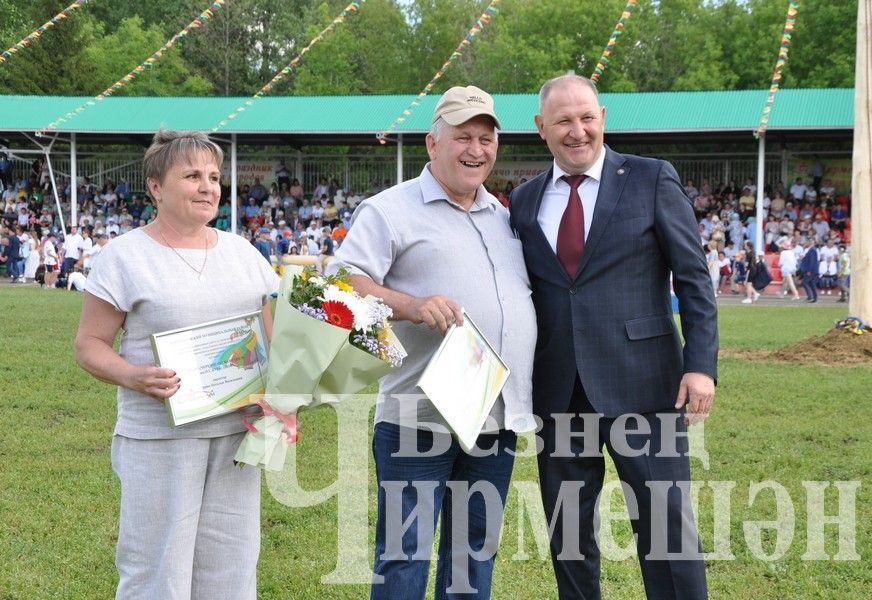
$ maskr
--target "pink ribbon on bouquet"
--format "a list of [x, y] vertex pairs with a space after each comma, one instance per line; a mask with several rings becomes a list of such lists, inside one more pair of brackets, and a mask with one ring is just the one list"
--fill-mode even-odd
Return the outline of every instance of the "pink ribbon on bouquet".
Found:
[[283, 427], [282, 433], [284, 434], [286, 444], [289, 445], [296, 443], [299, 437], [298, 430], [298, 421], [295, 413], [287, 414], [283, 414], [276, 411], [264, 400], [264, 396], [262, 394], [256, 404], [261, 409], [257, 412], [246, 414], [243, 418], [243, 425], [250, 431], [254, 433], [258, 433], [257, 428], [251, 423], [250, 419], [271, 416], [275, 417], [282, 423]]

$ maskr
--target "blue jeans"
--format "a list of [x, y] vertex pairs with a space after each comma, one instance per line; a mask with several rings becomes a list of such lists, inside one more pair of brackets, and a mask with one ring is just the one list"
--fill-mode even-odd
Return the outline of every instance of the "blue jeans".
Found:
[[[420, 429], [402, 428], [395, 424], [382, 422], [375, 425], [373, 449], [379, 487], [374, 570], [376, 577], [371, 593], [372, 600], [417, 600], [425, 597], [434, 529], [440, 510], [442, 515], [434, 600], [453, 598], [490, 598], [496, 546], [513, 465], [516, 434], [510, 431], [479, 435], [477, 456], [467, 455], [453, 436]], [[399, 452], [401, 436], [417, 448], [418, 452]], [[419, 456], [435, 447], [434, 443], [448, 449], [433, 456]], [[452, 518], [459, 506], [468, 515]], [[460, 494], [472, 491], [464, 501]], [[466, 534], [457, 540], [458, 533]]]

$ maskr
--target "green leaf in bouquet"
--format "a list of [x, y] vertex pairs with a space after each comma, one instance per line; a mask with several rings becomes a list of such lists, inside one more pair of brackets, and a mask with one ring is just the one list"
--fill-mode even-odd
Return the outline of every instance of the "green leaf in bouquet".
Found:
[[334, 275], [322, 275], [313, 267], [309, 266], [304, 268], [301, 273], [294, 273], [289, 277], [290, 285], [285, 287], [283, 279], [282, 289], [286, 289], [288, 302], [295, 306], [306, 304], [314, 308], [320, 308], [323, 291], [326, 286], [339, 285], [350, 290], [350, 273], [347, 268], [343, 267]]

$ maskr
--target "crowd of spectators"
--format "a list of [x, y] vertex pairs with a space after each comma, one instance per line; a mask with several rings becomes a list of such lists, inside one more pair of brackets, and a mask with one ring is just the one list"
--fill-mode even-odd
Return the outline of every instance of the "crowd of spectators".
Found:
[[107, 181], [99, 188], [86, 176], [78, 189], [79, 204], [77, 222], [64, 224], [60, 215], [69, 215], [71, 191], [69, 180], [61, 182], [55, 199], [47, 166], [43, 158], [32, 161], [29, 171], [14, 171], [7, 157], [0, 157], [0, 253], [0, 268], [13, 283], [39, 282], [46, 289], [61, 287], [83, 289], [83, 281], [102, 248], [111, 239], [153, 219], [154, 208], [150, 200], [130, 195], [126, 183]]
[[[98, 186], [85, 176], [77, 189], [78, 202], [76, 223], [62, 223], [61, 214], [70, 218], [71, 181], [60, 180], [56, 204], [45, 162], [41, 159], [33, 161], [29, 173], [12, 172], [8, 159], [0, 154], [0, 181], [2, 214], [0, 218], [0, 268], [13, 283], [39, 282], [47, 289], [69, 285], [78, 289], [101, 247], [115, 237], [148, 223], [156, 217], [156, 207], [150, 198], [129, 188], [126, 181], [105, 180]], [[316, 265], [322, 263], [324, 257], [332, 256], [347, 234], [353, 210], [363, 198], [390, 187], [390, 181], [375, 181], [366, 193], [359, 194], [323, 176], [311, 194], [306, 192], [298, 179], [291, 177], [281, 161], [276, 168], [276, 181], [267, 187], [259, 179], [237, 188], [237, 231], [254, 245], [269, 262], [280, 263], [285, 255], [309, 255], [317, 257]], [[231, 190], [226, 182], [222, 180], [219, 210], [213, 225], [220, 230], [231, 230]]]
[[[365, 197], [381, 190], [383, 184], [375, 183], [367, 195], [361, 195], [346, 187], [341, 186], [336, 179], [321, 178], [311, 194], [306, 193], [299, 181], [288, 177], [277, 176], [276, 181], [267, 188], [257, 178], [252, 185], [243, 185], [237, 190], [238, 204], [238, 231], [252, 242], [267, 260], [280, 262], [285, 255], [308, 255], [320, 257], [332, 256], [344, 239], [351, 224], [351, 216], [355, 207]], [[225, 230], [230, 229], [231, 212], [229, 203], [230, 191], [228, 186], [222, 184], [222, 203], [215, 226]]]
[[[848, 196], [837, 195], [833, 184], [819, 173], [807, 184], [800, 176], [788, 187], [780, 183], [763, 189], [764, 250], [771, 258], [763, 261], [753, 245], [756, 234], [756, 184], [749, 178], [740, 188], [733, 180], [714, 186], [704, 179], [698, 187], [688, 178], [685, 187], [699, 222], [699, 236], [706, 255], [715, 293], [745, 294], [747, 304], [756, 300], [765, 285], [753, 283], [767, 280], [768, 264], [780, 269], [784, 295], [798, 299], [801, 283], [810, 302], [816, 299], [807, 286], [826, 295], [839, 294], [839, 301], [846, 301], [850, 274], [850, 205]], [[63, 284], [74, 271], [86, 274], [102, 244], [155, 218], [156, 206], [143, 194], [130, 190], [127, 182], [106, 180], [98, 186], [85, 176], [78, 188], [77, 223], [67, 223], [67, 232], [62, 231], [46, 165], [42, 159], [34, 160], [28, 173], [14, 173], [5, 157], [0, 154], [0, 182], [3, 212], [0, 228], [0, 266], [15, 283], [38, 279], [48, 288], [54, 287], [59, 275]], [[317, 263], [334, 254], [350, 228], [352, 212], [362, 199], [391, 186], [391, 181], [375, 181], [363, 195], [339, 184], [335, 178], [322, 177], [310, 194], [280, 161], [275, 169], [275, 181], [267, 186], [258, 179], [237, 189], [237, 231], [249, 240], [269, 262], [281, 263], [285, 255], [315, 255]], [[222, 181], [220, 206], [214, 227], [231, 230], [231, 190], [226, 181]], [[70, 181], [62, 182], [58, 200], [64, 215], [69, 215]], [[818, 269], [812, 274], [800, 268], [809, 248], [815, 248]], [[509, 181], [504, 187], [491, 190], [505, 206], [515, 183]]]
[[[788, 187], [780, 183], [763, 189], [763, 252], [755, 251], [757, 186], [748, 178], [740, 189], [734, 181], [714, 186], [704, 179], [698, 189], [692, 179], [686, 180], [685, 191], [692, 202], [699, 224], [700, 239], [705, 251], [715, 293], [729, 292], [746, 295], [745, 304], [756, 301], [765, 287], [770, 265], [777, 268], [781, 275], [783, 295], [799, 300], [798, 283], [806, 290], [806, 301], [816, 302], [818, 291], [826, 295], [839, 294], [839, 302], [847, 301], [850, 276], [850, 201], [848, 196], [837, 194], [832, 182], [819, 175], [807, 183], [800, 176]], [[805, 259], [810, 249], [814, 249], [815, 269]]]

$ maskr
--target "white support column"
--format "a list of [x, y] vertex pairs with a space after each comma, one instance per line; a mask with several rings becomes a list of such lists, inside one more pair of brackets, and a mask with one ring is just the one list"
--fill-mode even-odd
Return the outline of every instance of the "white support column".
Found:
[[397, 163], [396, 176], [396, 184], [400, 184], [403, 180], [403, 138], [402, 134], [398, 134], [397, 139], [397, 152], [396, 159]]
[[872, 15], [872, 0], [859, 0], [857, 23], [854, 111], [855, 115], [852, 164], [853, 168], [851, 201], [852, 205], [851, 264], [851, 275], [850, 298], [848, 314], [858, 317], [868, 324], [872, 318], [872, 125], [870, 121], [870, 108], [872, 104], [872, 83], [869, 72], [872, 68]]
[[77, 218], [78, 200], [77, 177], [77, 158], [76, 135], [73, 131], [70, 140], [70, 184], [71, 190], [70, 194], [71, 210], [71, 224], [78, 224]]
[[302, 185], [304, 181], [303, 156], [303, 153], [300, 149], [296, 151], [295, 177]]
[[[69, 232], [65, 223], [58, 194], [56, 181], [53, 168], [51, 162], [49, 148], [44, 148], [45, 153], [46, 163], [48, 167], [52, 189], [56, 207], [58, 212], [58, 216], [61, 222], [61, 229], [65, 237]], [[71, 225], [75, 225], [75, 221]]]
[[765, 136], [761, 135], [758, 141], [758, 161], [757, 182], [756, 205], [756, 213], [755, 250], [758, 255], [762, 255], [766, 252], [763, 243], [763, 198], [765, 183], [764, 179], [765, 175]]
[[[790, 183], [789, 178], [789, 162], [791, 155], [787, 148], [783, 147], [781, 151], [781, 181], [783, 186], [789, 186]], [[783, 194], [787, 191], [784, 189], [778, 190]]]
[[231, 191], [230, 195], [231, 205], [231, 232], [235, 234], [237, 233], [238, 212], [237, 207], [237, 137], [234, 132], [231, 136]]

